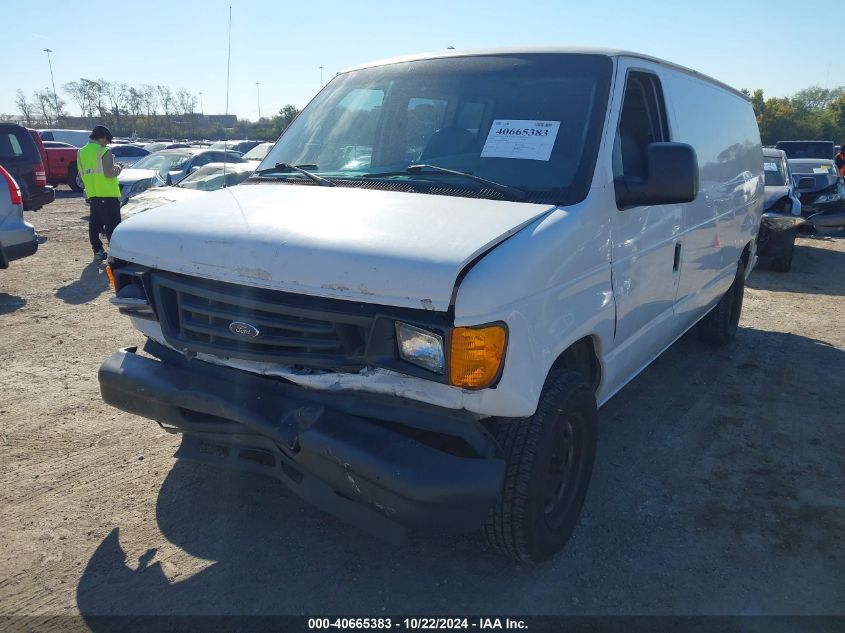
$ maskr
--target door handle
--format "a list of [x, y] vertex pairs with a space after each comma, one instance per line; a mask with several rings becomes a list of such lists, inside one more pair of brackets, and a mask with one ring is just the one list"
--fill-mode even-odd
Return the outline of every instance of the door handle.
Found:
[[681, 250], [681, 243], [679, 242], [675, 244], [674, 253], [673, 271], [676, 273], [679, 269]]

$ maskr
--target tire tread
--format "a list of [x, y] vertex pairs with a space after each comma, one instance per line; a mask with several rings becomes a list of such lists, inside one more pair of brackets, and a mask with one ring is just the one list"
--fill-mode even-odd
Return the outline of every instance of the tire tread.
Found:
[[581, 374], [566, 370], [554, 370], [548, 378], [536, 413], [530, 418], [493, 423], [491, 431], [502, 449], [507, 464], [501, 499], [491, 510], [482, 527], [482, 535], [487, 544], [509, 557], [522, 562], [536, 562], [540, 559], [531, 550], [523, 523], [532, 491], [531, 478], [545, 419], [552, 414], [561, 401], [577, 395], [588, 396], [595, 411], [595, 399], [592, 391]]

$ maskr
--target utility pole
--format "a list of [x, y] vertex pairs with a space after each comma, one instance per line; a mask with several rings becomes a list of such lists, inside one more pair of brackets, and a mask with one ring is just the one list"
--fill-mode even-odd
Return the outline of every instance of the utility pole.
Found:
[[256, 82], [257, 94], [258, 120], [259, 118], [259, 122], [261, 118], [260, 99], [260, 82]]
[[320, 73], [320, 80], [321, 88], [322, 88], [324, 84], [323, 81], [323, 71], [324, 67], [322, 66], [319, 67]]
[[48, 61], [51, 77], [51, 81], [53, 89], [55, 110], [56, 112], [56, 121], [58, 124], [59, 114], [59, 108], [52, 67], [51, 58], [52, 49], [47, 48], [42, 50], [47, 53]]

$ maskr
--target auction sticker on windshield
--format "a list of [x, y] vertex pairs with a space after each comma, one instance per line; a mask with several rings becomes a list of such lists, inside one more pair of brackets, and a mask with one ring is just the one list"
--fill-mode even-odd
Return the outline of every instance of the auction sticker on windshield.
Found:
[[778, 171], [778, 167], [776, 163], [766, 162], [764, 164], [764, 170], [767, 171], [771, 171], [776, 172]]
[[481, 153], [482, 158], [493, 157], [548, 161], [560, 126], [560, 121], [512, 120], [494, 120], [484, 146]]

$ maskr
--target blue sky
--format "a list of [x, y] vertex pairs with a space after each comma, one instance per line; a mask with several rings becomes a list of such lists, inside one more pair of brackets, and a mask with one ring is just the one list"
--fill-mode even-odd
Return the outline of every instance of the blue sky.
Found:
[[[204, 113], [223, 113], [225, 105], [226, 44], [228, 7], [233, 6], [230, 112], [242, 118], [257, 119], [256, 82], [260, 82], [262, 115], [274, 112], [287, 103], [303, 107], [320, 87], [320, 65], [326, 81], [337, 71], [370, 60], [423, 51], [517, 45], [589, 45], [629, 49], [658, 56], [699, 70], [738, 88], [763, 88], [767, 96], [784, 96], [810, 85], [845, 86], [845, 58], [841, 46], [842, 11], [836, 2], [823, 2], [811, 9], [796, 0], [709, 0], [705, 2], [642, 0], [523, 0], [519, 1], [431, 0], [283, 2], [255, 2], [248, 0], [147, 0], [15, 1], [3, 5], [4, 25], [22, 25], [15, 35], [6, 34], [0, 112], [13, 113], [16, 88], [28, 94], [51, 85], [44, 47], [53, 49], [53, 66], [57, 87], [82, 76], [137, 84], [163, 84], [203, 94]], [[831, 13], [825, 21], [821, 8]]]

